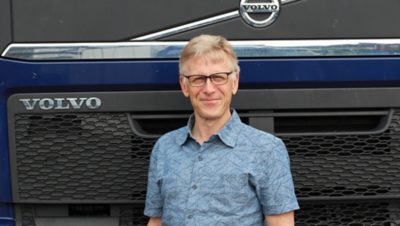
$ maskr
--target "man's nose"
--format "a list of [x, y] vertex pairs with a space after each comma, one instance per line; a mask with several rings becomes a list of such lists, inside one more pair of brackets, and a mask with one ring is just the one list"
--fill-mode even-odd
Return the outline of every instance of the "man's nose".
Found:
[[212, 82], [210, 77], [209, 76], [206, 80], [205, 84], [204, 85], [204, 90], [208, 92], [213, 92], [215, 90], [215, 86], [213, 82]]

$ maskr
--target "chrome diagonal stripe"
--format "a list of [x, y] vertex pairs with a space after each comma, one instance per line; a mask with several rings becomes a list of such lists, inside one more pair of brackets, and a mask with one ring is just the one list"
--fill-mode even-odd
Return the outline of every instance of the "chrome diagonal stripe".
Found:
[[282, 0], [280, 1], [282, 5], [287, 4], [298, 1], [300, 0]]
[[216, 16], [201, 20], [183, 25], [165, 30], [135, 38], [131, 39], [132, 41], [149, 40], [154, 40], [172, 35], [198, 28], [213, 24], [231, 19], [240, 16], [239, 12], [240, 11], [236, 10], [231, 12]]
[[[151, 40], [155, 40], [176, 34], [195, 29], [221, 22], [235, 18], [240, 16], [239, 10], [235, 10], [230, 12], [200, 20], [189, 23], [168, 29], [138, 37], [131, 39], [131, 41]], [[280, 0], [281, 4], [283, 5], [298, 1], [301, 1], [299, 0]]]

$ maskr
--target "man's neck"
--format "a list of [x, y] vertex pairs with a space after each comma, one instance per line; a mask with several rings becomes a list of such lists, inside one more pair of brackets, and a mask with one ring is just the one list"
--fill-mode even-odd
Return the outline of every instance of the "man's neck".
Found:
[[217, 119], [209, 119], [203, 118], [195, 114], [195, 122], [192, 130], [192, 134], [193, 136], [199, 144], [201, 144], [208, 140], [211, 136], [217, 134], [224, 126], [229, 120], [231, 116], [231, 115], [230, 111], [222, 117]]

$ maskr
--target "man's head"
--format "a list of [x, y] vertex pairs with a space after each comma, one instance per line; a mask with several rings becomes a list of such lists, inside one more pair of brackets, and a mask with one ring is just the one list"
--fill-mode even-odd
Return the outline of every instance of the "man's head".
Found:
[[224, 37], [220, 36], [208, 35], [201, 35], [191, 39], [189, 43], [185, 47], [182, 51], [179, 62], [179, 71], [180, 75], [184, 75], [188, 74], [187, 67], [187, 62], [194, 58], [207, 58], [210, 62], [214, 63], [218, 63], [227, 60], [231, 65], [233, 71], [239, 73], [239, 69], [237, 57], [232, 47], [228, 41]]
[[190, 41], [182, 51], [179, 63], [180, 77], [180, 83], [182, 91], [185, 96], [190, 98], [196, 117], [200, 117], [206, 119], [225, 119], [230, 116], [230, 105], [232, 97], [238, 91], [239, 77], [239, 68], [237, 58], [231, 46], [227, 40], [220, 36], [202, 35], [194, 38]]

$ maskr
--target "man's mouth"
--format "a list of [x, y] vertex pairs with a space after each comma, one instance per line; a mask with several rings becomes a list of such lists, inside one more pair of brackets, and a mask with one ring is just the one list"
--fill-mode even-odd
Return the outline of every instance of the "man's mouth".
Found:
[[216, 102], [220, 100], [221, 99], [214, 98], [216, 99], [202, 99], [199, 101], [206, 102]]

